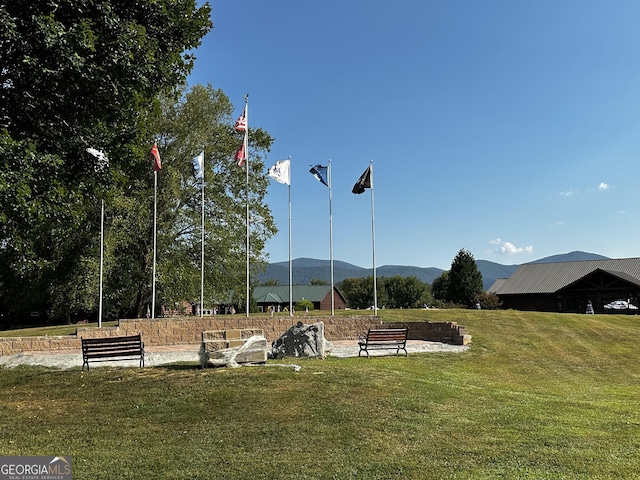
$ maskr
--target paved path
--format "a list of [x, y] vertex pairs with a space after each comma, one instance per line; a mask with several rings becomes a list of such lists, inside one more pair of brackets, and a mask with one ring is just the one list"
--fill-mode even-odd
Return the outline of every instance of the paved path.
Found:
[[[7, 368], [12, 368], [19, 365], [40, 365], [64, 369], [82, 366], [82, 355], [79, 351], [75, 353], [29, 352], [0, 357], [0, 366]], [[193, 345], [178, 345], [174, 346], [158, 346], [145, 348], [145, 366], [154, 366], [182, 362], [194, 363], [200, 366], [199, 346]], [[407, 344], [407, 352], [412, 353], [441, 352], [465, 352], [469, 346], [452, 345], [435, 342], [409, 340]], [[356, 341], [331, 341], [332, 347], [327, 355], [342, 358], [358, 356], [359, 348]], [[92, 363], [91, 368], [102, 366], [136, 366], [140, 364], [137, 360], [98, 363]], [[372, 351], [370, 356], [394, 355], [396, 352], [385, 350]]]

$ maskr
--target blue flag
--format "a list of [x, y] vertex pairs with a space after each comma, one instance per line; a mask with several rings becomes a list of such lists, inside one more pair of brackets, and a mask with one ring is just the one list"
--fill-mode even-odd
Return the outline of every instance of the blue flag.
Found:
[[318, 164], [314, 166], [308, 171], [313, 174], [316, 179], [326, 186], [330, 186], [328, 185], [327, 176], [328, 168], [327, 166], [323, 166]]

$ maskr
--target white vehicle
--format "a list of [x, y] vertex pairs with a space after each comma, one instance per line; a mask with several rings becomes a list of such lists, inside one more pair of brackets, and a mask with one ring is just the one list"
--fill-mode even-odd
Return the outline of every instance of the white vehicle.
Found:
[[617, 300], [615, 301], [605, 305], [604, 308], [610, 310], [619, 310], [634, 309], [638, 309], [638, 307], [633, 305], [630, 303], [626, 301], [622, 300]]

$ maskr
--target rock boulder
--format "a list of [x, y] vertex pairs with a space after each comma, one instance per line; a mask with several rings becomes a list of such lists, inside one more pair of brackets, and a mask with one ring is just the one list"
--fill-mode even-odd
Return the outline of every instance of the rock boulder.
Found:
[[306, 324], [299, 322], [287, 330], [283, 335], [273, 342], [270, 354], [270, 358], [299, 357], [315, 357], [324, 358], [325, 354], [331, 344], [324, 338], [324, 323], [320, 322], [312, 324]]

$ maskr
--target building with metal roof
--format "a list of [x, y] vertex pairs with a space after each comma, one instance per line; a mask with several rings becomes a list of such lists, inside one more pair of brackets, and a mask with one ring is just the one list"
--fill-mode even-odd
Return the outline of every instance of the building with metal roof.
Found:
[[530, 263], [521, 265], [508, 279], [499, 279], [490, 287], [489, 292], [497, 294], [503, 304], [503, 308], [522, 310], [586, 313], [587, 305], [590, 301], [596, 314], [606, 312], [605, 306], [616, 300], [624, 300], [637, 306], [640, 295], [640, 257], [627, 259], [615, 259], [543, 263]]
[[[253, 296], [258, 308], [265, 312], [270, 306], [280, 310], [288, 309], [289, 305], [289, 285], [276, 285], [274, 286], [256, 286], [253, 290]], [[302, 300], [308, 300], [312, 302], [315, 310], [331, 310], [331, 285], [292, 285], [292, 297], [293, 303]], [[346, 300], [338, 288], [334, 286], [334, 308], [337, 310], [344, 310], [346, 305]]]

